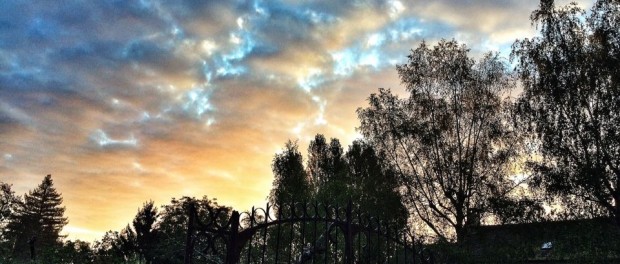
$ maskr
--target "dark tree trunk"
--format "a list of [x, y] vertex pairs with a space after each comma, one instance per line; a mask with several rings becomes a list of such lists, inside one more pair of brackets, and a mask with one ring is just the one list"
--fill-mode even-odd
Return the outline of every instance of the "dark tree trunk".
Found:
[[191, 264], [193, 261], [194, 239], [193, 240], [194, 232], [194, 223], [196, 214], [196, 210], [194, 204], [190, 204], [189, 207], [188, 221], [186, 239], [184, 259], [184, 264]]
[[620, 228], [620, 197], [616, 197], [614, 198], [615, 208], [614, 217], [616, 225]]
[[29, 246], [30, 250], [31, 261], [32, 260], [36, 260], [35, 244], [36, 240], [36, 236], [32, 236], [28, 241]]
[[465, 242], [466, 236], [466, 228], [463, 226], [459, 227], [456, 227], [455, 229], [457, 237], [457, 242], [458, 244], [462, 244]]

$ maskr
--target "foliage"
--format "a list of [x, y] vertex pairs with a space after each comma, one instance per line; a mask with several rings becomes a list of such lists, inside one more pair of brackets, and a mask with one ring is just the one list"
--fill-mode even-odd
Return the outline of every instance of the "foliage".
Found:
[[588, 15], [574, 4], [556, 9], [551, 0], [543, 0], [539, 9], [532, 13], [531, 20], [539, 26], [540, 36], [515, 42], [512, 56], [518, 61], [517, 70], [523, 84], [523, 93], [518, 102], [519, 122], [523, 131], [531, 136], [532, 145], [537, 147], [536, 156], [540, 158], [529, 163], [534, 177], [533, 186], [543, 190], [550, 196], [563, 200], [565, 208], [598, 206], [605, 209], [605, 214], [616, 216], [616, 223], [620, 223], [620, 66], [620, 1], [598, 0]]
[[21, 202], [21, 198], [15, 195], [14, 191], [11, 190], [11, 185], [1, 182], [0, 183], [0, 262], [6, 261], [11, 254], [11, 245], [6, 228], [7, 224], [8, 224], [10, 219], [14, 218], [17, 211], [19, 207]]
[[303, 158], [298, 149], [297, 143], [289, 141], [285, 145], [284, 150], [280, 153], [276, 154], [272, 163], [272, 168], [274, 176], [273, 186], [269, 198], [270, 203], [277, 205], [284, 203], [290, 203], [296, 201], [300, 201], [301, 202], [310, 200], [311, 194], [311, 190], [309, 180], [303, 165]]
[[11, 190], [11, 185], [6, 183], [0, 182], [0, 227], [4, 227], [7, 221], [17, 210], [20, 201], [20, 197], [15, 195], [14, 191]]
[[156, 227], [157, 215], [157, 210], [154, 206], [153, 202], [149, 201], [140, 208], [132, 223], [133, 228], [135, 232], [135, 241], [139, 255], [149, 264], [153, 263], [158, 254], [155, 252], [155, 248], [158, 242], [157, 225]]
[[396, 174], [403, 191], [406, 204], [415, 217], [425, 223], [440, 239], [450, 239], [455, 233], [459, 241], [465, 233], [467, 226], [479, 224], [480, 219], [491, 213], [489, 200], [506, 196], [518, 185], [510, 179], [509, 166], [518, 155], [518, 137], [508, 123], [506, 113], [510, 102], [502, 102], [502, 98], [515, 86], [500, 58], [493, 54], [487, 54], [477, 63], [468, 56], [468, 49], [454, 41], [443, 40], [431, 49], [424, 42], [408, 56], [408, 63], [397, 67], [400, 77], [410, 94], [408, 98], [400, 99], [384, 88], [369, 97], [369, 107], [358, 109], [358, 115], [361, 122], [360, 131], [365, 137], [384, 157]]
[[541, 201], [527, 197], [518, 197], [516, 198], [503, 196], [505, 197], [493, 197], [489, 199], [489, 209], [495, 216], [500, 224], [511, 224], [543, 221], [550, 217], [545, 216], [545, 211]]
[[230, 217], [232, 208], [218, 205], [217, 200], [211, 200], [205, 196], [200, 199], [191, 197], [173, 198], [169, 204], [162, 206], [161, 210], [157, 210], [152, 201], [145, 203], [138, 211], [132, 223], [119, 232], [115, 231], [108, 231], [101, 240], [96, 242], [93, 247], [95, 263], [126, 263], [130, 262], [161, 263], [184, 263], [184, 255], [186, 247], [188, 229], [190, 228], [188, 221], [192, 206], [195, 210], [196, 218], [192, 228], [193, 258], [193, 263], [210, 263], [215, 258], [221, 258], [224, 251], [223, 241], [215, 242], [215, 253], [207, 237], [195, 235], [202, 232], [205, 227], [225, 226]]
[[350, 200], [366, 213], [398, 225], [403, 228], [406, 223], [406, 212], [401, 202], [397, 183], [394, 172], [388, 169], [377, 155], [372, 146], [360, 140], [353, 142], [345, 154], [338, 139], [333, 138], [328, 142], [323, 134], [317, 134], [310, 143], [308, 149], [308, 159], [306, 169], [303, 165], [303, 158], [296, 143], [290, 141], [286, 143], [284, 151], [275, 155], [273, 163], [274, 180], [272, 190], [269, 198], [271, 203], [276, 205], [295, 202], [305, 202], [312, 201], [324, 204], [345, 206]]
[[345, 155], [347, 165], [348, 177], [348, 184], [351, 190], [352, 200], [358, 204], [365, 213], [394, 225], [401, 229], [406, 226], [406, 221], [407, 211], [401, 201], [401, 197], [398, 191], [398, 184], [395, 172], [384, 165], [382, 161], [377, 154], [372, 146], [361, 140], [356, 140], [349, 147]]
[[[94, 263], [121, 263], [132, 260], [134, 255], [134, 251], [133, 238], [128, 237], [128, 232], [108, 231], [104, 235], [100, 241], [96, 241], [93, 246], [95, 257]], [[131, 230], [128, 225], [125, 230]]]
[[346, 204], [350, 195], [350, 191], [347, 185], [347, 179], [346, 164], [343, 155], [343, 149], [338, 139], [332, 138], [328, 143], [325, 137], [321, 134], [317, 134], [314, 139], [310, 142], [308, 149], [308, 157], [307, 168], [314, 190], [314, 198], [322, 202], [326, 202], [336, 204]]
[[60, 250], [56, 255], [56, 261], [53, 263], [93, 263], [95, 260], [95, 256], [93, 251], [89, 243], [82, 241], [78, 240], [74, 241], [69, 240], [65, 241], [63, 246]]
[[[309, 145], [307, 167], [303, 167], [302, 156], [297, 149], [297, 145], [289, 141], [282, 153], [276, 154], [273, 164], [275, 178], [269, 201], [283, 206], [274, 215], [285, 219], [291, 215], [291, 211], [295, 210], [297, 215], [304, 213], [335, 216], [335, 211], [341, 212], [338, 217], [342, 217], [343, 209], [350, 200], [363, 215], [380, 219], [400, 233], [405, 230], [407, 213], [401, 201], [396, 180], [393, 172], [387, 169], [372, 147], [363, 141], [354, 141], [345, 154], [338, 139], [333, 138], [328, 142], [323, 135], [317, 134]], [[280, 258], [300, 256], [299, 250], [305, 247], [306, 243], [323, 245], [325, 238], [324, 231], [330, 229], [329, 224], [321, 222], [312, 224], [298, 223], [285, 224], [280, 228], [271, 229], [266, 234], [267, 250], [273, 252], [278, 248]], [[344, 234], [336, 232], [333, 237], [338, 242], [331, 246], [337, 248], [343, 248]], [[249, 242], [255, 248], [260, 248], [264, 242], [260, 236]], [[315, 261], [333, 256], [317, 255]], [[251, 251], [258, 256], [260, 258], [260, 251]], [[334, 253], [336, 257], [344, 252]], [[288, 242], [279, 244], [281, 240]], [[305, 201], [307, 208], [302, 206]], [[292, 202], [302, 202], [293, 205]], [[325, 205], [329, 207], [323, 211]]]
[[10, 218], [6, 228], [7, 238], [14, 246], [12, 254], [18, 259], [24, 259], [31, 258], [30, 248], [29, 244], [33, 244], [35, 256], [45, 258], [47, 253], [52, 253], [56, 249], [62, 246], [60, 232], [67, 223], [67, 219], [64, 215], [65, 208], [61, 206], [62, 202], [62, 198], [53, 185], [53, 181], [51, 175], [47, 175], [39, 186], [24, 196], [24, 201], [19, 204], [18, 209]]
[[[179, 199], [173, 198], [170, 204], [162, 206], [158, 224], [158, 249], [159, 261], [162, 263], [183, 263], [188, 227], [188, 217], [190, 213], [190, 207], [195, 207], [197, 219], [194, 227], [197, 233], [207, 225], [213, 227], [226, 225], [233, 210], [229, 207], [219, 205], [216, 200], [211, 200], [207, 196], [203, 196], [200, 200], [193, 197], [183, 197]], [[223, 252], [223, 246], [222, 241], [218, 241], [214, 246], [218, 252], [213, 252], [213, 248], [209, 248], [210, 242], [205, 236], [193, 236], [194, 254], [194, 263], [208, 263], [216, 255], [222, 256]]]
[[[299, 150], [296, 142], [288, 141], [283, 151], [275, 155], [272, 164], [272, 168], [274, 176], [273, 187], [270, 193], [269, 202], [274, 206], [275, 212], [274, 213], [280, 217], [291, 217], [291, 210], [286, 210], [291, 206], [291, 203], [304, 203], [310, 201], [315, 193], [310, 182], [310, 179], [303, 165], [303, 157]], [[290, 228], [284, 228], [276, 230], [271, 230], [268, 239], [269, 246], [275, 250], [277, 246], [280, 256], [292, 256], [294, 247], [300, 243], [301, 233], [294, 228], [294, 224], [291, 224]], [[279, 240], [285, 240], [282, 238], [290, 238], [295, 237], [290, 243], [285, 243], [279, 244]], [[249, 242], [253, 247], [259, 247], [260, 241], [254, 239]], [[246, 227], [250, 225], [248, 219], [244, 219]], [[254, 215], [258, 218], [264, 220], [264, 216]], [[258, 255], [258, 252], [253, 253]]]

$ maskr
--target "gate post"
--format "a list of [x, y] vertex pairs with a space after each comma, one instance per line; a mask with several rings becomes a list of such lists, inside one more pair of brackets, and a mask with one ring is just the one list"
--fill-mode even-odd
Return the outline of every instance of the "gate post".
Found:
[[354, 263], [354, 254], [352, 249], [353, 247], [352, 243], [353, 243], [352, 220], [352, 204], [351, 200], [349, 200], [346, 211], [346, 224], [344, 232], [345, 238], [345, 263], [350, 264]]
[[238, 246], [238, 239], [239, 225], [240, 215], [237, 211], [233, 211], [230, 221], [229, 240], [227, 246], [226, 260], [225, 264], [235, 264], [239, 262], [241, 250], [241, 247]]

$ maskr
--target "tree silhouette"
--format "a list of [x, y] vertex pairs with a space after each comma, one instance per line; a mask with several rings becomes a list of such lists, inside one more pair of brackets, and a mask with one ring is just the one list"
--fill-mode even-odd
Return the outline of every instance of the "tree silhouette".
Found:
[[93, 250], [95, 255], [94, 263], [119, 263], [128, 262], [130, 259], [130, 257], [133, 253], [133, 245], [132, 248], [132, 252], [128, 251], [126, 246], [123, 243], [123, 239], [120, 232], [116, 231], [107, 231], [104, 235], [100, 240], [95, 242], [93, 246]]
[[[39, 186], [24, 196], [24, 200], [17, 212], [11, 219], [6, 228], [7, 233], [14, 245], [13, 254], [19, 258], [25, 258], [30, 254], [32, 259], [35, 256], [43, 256], [55, 248], [62, 247], [60, 231], [68, 222], [64, 214], [65, 209], [62, 205], [62, 198], [53, 185], [53, 181], [51, 175], [47, 175]], [[31, 253], [29, 249], [29, 242], [35, 251]]]
[[304, 168], [302, 155], [299, 151], [296, 142], [288, 141], [285, 145], [283, 152], [276, 154], [272, 163], [272, 168], [274, 176], [273, 186], [269, 198], [270, 203], [277, 205], [294, 202], [302, 202], [310, 200], [312, 192], [308, 177]]
[[4, 183], [0, 182], [0, 261], [8, 261], [8, 257], [10, 256], [12, 248], [11, 249], [10, 233], [7, 229], [7, 225], [9, 222], [9, 220], [15, 217], [21, 203], [20, 197], [15, 195], [14, 191], [11, 190], [11, 185]]
[[[345, 208], [349, 201], [364, 215], [372, 217], [390, 225], [396, 232], [405, 230], [407, 216], [406, 211], [401, 201], [396, 180], [393, 173], [385, 168], [372, 147], [361, 141], [355, 141], [345, 154], [338, 139], [332, 138], [328, 143], [323, 135], [317, 134], [309, 144], [307, 168], [304, 170], [302, 154], [298, 150], [297, 143], [288, 141], [283, 152], [276, 154], [272, 165], [274, 172], [274, 182], [269, 201], [277, 205], [275, 215], [285, 219], [290, 216], [290, 202], [306, 202], [306, 208], [310, 215], [316, 213], [320, 215], [333, 214], [333, 209], [326, 212], [321, 211], [324, 206]], [[268, 247], [271, 252], [279, 251], [279, 256], [291, 256], [299, 254], [294, 252], [305, 246], [304, 241], [312, 244], [321, 239], [309, 228], [305, 228], [303, 223], [290, 223], [281, 229], [273, 229], [269, 231], [266, 239]], [[314, 223], [315, 230], [325, 230], [329, 228], [327, 223]], [[378, 257], [382, 252], [375, 244], [375, 248], [368, 249], [373, 257]], [[344, 238], [342, 233], [336, 233], [333, 241], [339, 241], [339, 246], [343, 246]], [[330, 256], [318, 254], [315, 260], [320, 262]], [[296, 203], [297, 217], [303, 211], [302, 206]], [[258, 246], [262, 245], [262, 239], [250, 241]], [[364, 238], [376, 241], [379, 237], [373, 236]], [[287, 210], [279, 211], [278, 205], [282, 205]], [[318, 205], [318, 212], [315, 211], [314, 205]], [[312, 178], [312, 185], [308, 180]]]
[[54, 259], [54, 262], [59, 263], [95, 263], [95, 255], [89, 243], [79, 240], [73, 241], [69, 240], [64, 242], [62, 249], [57, 253]]
[[533, 186], [541, 188], [550, 195], [563, 199], [566, 209], [577, 207], [582, 208], [589, 203], [605, 209], [608, 214], [615, 216], [616, 222], [620, 225], [620, 100], [620, 19], [620, 1], [598, 0], [588, 15], [574, 4], [556, 9], [551, 1], [541, 1], [540, 8], [532, 13], [531, 19], [540, 29], [540, 37], [518, 41], [514, 44], [512, 56], [518, 60], [517, 70], [522, 81], [524, 91], [518, 102], [521, 128], [528, 132], [540, 158], [531, 162], [530, 167], [534, 176]]
[[11, 185], [6, 183], [0, 182], [0, 227], [4, 227], [7, 221], [16, 211], [20, 201], [19, 197], [15, 195], [14, 191], [11, 190]]
[[118, 244], [120, 247], [120, 251], [122, 254], [125, 261], [131, 261], [140, 260], [141, 256], [140, 257], [140, 252], [137, 243], [137, 238], [136, 233], [129, 224], [124, 228], [122, 229], [116, 238], [118, 239]]
[[385, 166], [381, 160], [377, 154], [372, 146], [361, 140], [356, 140], [349, 147], [345, 155], [348, 171], [348, 185], [354, 202], [360, 206], [362, 210], [369, 215], [390, 223], [400, 230], [404, 229], [406, 225], [407, 215], [406, 209], [402, 203], [399, 191], [399, 186], [394, 171]]
[[158, 242], [157, 229], [156, 223], [157, 219], [157, 208], [154, 207], [153, 201], [149, 201], [144, 204], [142, 208], [140, 208], [132, 223], [133, 228], [135, 232], [136, 244], [139, 253], [142, 258], [144, 258], [147, 264], [151, 264], [157, 256], [155, 249]]
[[322, 202], [328, 202], [334, 204], [346, 204], [350, 197], [350, 188], [347, 187], [347, 179], [346, 162], [343, 155], [343, 149], [338, 139], [332, 138], [329, 144], [323, 134], [317, 134], [314, 139], [310, 142], [308, 149], [308, 156], [307, 169], [314, 188], [314, 198]]
[[[179, 199], [173, 198], [170, 204], [163, 206], [160, 212], [160, 220], [158, 224], [158, 242], [157, 253], [159, 263], [183, 263], [187, 236], [190, 207], [194, 206], [197, 216], [194, 228], [196, 233], [200, 233], [200, 226], [215, 223], [220, 226], [224, 226], [229, 219], [232, 212], [232, 208], [219, 205], [215, 199], [210, 199], [204, 195], [200, 200], [193, 197], [183, 197]], [[213, 252], [211, 248], [210, 242], [205, 236], [193, 235], [191, 238], [193, 242], [195, 254], [193, 254], [194, 263], [213, 263], [214, 258], [225, 256], [223, 241], [219, 240], [214, 243], [214, 246], [218, 252]]]
[[481, 219], [492, 213], [490, 205], [492, 199], [502, 199], [508, 196], [516, 185], [509, 177], [509, 165], [517, 155], [517, 136], [506, 121], [505, 110], [509, 104], [501, 100], [515, 85], [509, 76], [502, 61], [496, 55], [487, 54], [477, 63], [468, 57], [468, 49], [454, 41], [441, 40], [433, 49], [423, 43], [409, 55], [407, 64], [397, 66], [398, 73], [410, 94], [408, 98], [400, 99], [388, 90], [380, 89], [378, 94], [372, 94], [369, 98], [369, 107], [358, 109], [358, 115], [361, 122], [360, 131], [384, 157], [396, 174], [403, 189], [405, 202], [414, 216], [425, 223], [440, 239], [450, 239], [455, 233], [458, 241], [462, 241], [468, 226], [479, 224]]

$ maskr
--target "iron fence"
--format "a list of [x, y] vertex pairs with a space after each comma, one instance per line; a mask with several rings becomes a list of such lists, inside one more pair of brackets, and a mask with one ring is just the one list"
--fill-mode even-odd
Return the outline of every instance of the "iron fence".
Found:
[[[396, 263], [433, 263], [432, 254], [421, 254], [417, 251], [412, 236], [403, 228], [365, 214], [350, 202], [344, 207], [315, 203], [297, 203], [273, 206], [268, 204], [265, 208], [254, 208], [250, 211], [241, 213], [233, 211], [227, 222], [217, 221], [222, 218], [223, 210], [209, 210], [208, 222], [204, 223], [198, 219], [195, 207], [190, 205], [184, 263], [308, 263]], [[198, 246], [196, 240], [204, 241]]]

